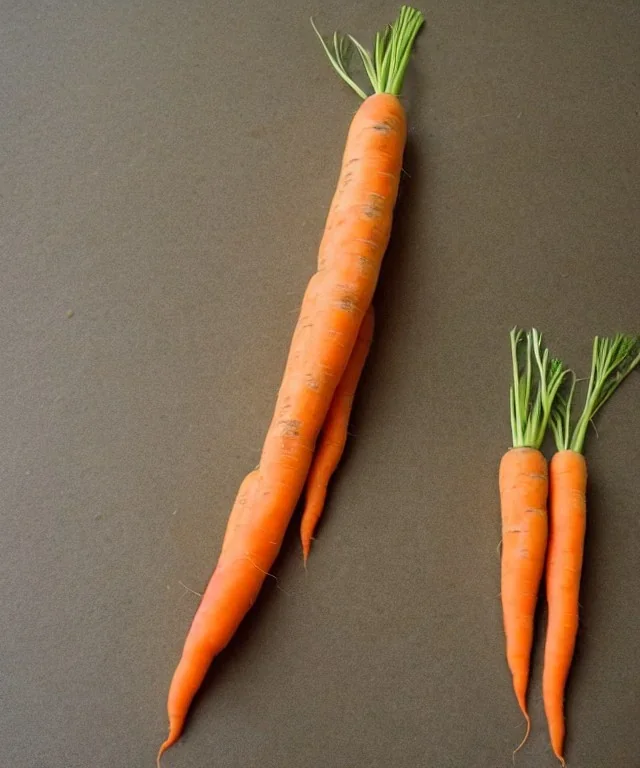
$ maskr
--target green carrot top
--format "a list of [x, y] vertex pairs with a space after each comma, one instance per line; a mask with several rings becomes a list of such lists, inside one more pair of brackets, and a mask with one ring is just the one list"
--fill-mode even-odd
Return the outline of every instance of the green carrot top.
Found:
[[[551, 417], [553, 405], [559, 389], [568, 371], [558, 359], [551, 359], [548, 348], [542, 348], [542, 337], [535, 328], [527, 332], [514, 328], [510, 334], [513, 375], [513, 382], [510, 388], [510, 407], [512, 438], [512, 446], [539, 449], [543, 441]], [[527, 343], [523, 355], [521, 350], [523, 340]]]
[[313, 27], [332, 65], [338, 74], [363, 100], [367, 98], [367, 93], [357, 84], [349, 73], [348, 65], [354, 45], [360, 55], [368, 78], [375, 93], [387, 93], [399, 96], [402, 89], [404, 78], [414, 41], [424, 21], [422, 13], [410, 6], [402, 6], [396, 20], [381, 32], [376, 33], [373, 55], [369, 53], [354, 37], [335, 32], [328, 45], [325, 41], [311, 19]]
[[558, 450], [571, 450], [583, 454], [585, 439], [588, 427], [597, 413], [613, 394], [628, 375], [640, 362], [640, 337], [621, 334], [608, 338], [594, 337], [592, 362], [584, 408], [575, 425], [571, 425], [571, 411], [576, 382], [575, 376], [572, 372], [572, 383], [567, 397], [559, 395], [552, 412], [551, 425]]

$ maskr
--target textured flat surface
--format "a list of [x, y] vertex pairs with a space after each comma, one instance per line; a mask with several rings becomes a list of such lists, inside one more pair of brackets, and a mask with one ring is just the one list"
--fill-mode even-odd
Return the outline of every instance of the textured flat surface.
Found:
[[[342, 27], [367, 40], [397, 11], [389, 2], [197, 2], [6, 0], [0, 3], [0, 759], [1, 768], [150, 767], [166, 728], [164, 697], [198, 598], [214, 564], [228, 512], [243, 474], [255, 465], [271, 412], [302, 291], [311, 273], [356, 97], [332, 74], [308, 22], [312, 12], [323, 31]], [[514, 323], [541, 327], [554, 351], [585, 373], [593, 334], [639, 330], [640, 5], [632, 0], [516, 2], [433, 0], [406, 84], [411, 133], [395, 230], [377, 294], [377, 336], [355, 409], [349, 452], [333, 486], [324, 522], [305, 574], [294, 527], [264, 593], [197, 699], [183, 742], [166, 756], [165, 768], [388, 768], [508, 768], [523, 728], [504, 661], [499, 599], [497, 464], [508, 443], [508, 330]], [[589, 438], [590, 510], [580, 638], [568, 694], [569, 768], [635, 765], [640, 752], [638, 639], [639, 633], [640, 373], [626, 384]], [[530, 698], [534, 732], [517, 759], [518, 768], [553, 767], [541, 705], [539, 633]]]

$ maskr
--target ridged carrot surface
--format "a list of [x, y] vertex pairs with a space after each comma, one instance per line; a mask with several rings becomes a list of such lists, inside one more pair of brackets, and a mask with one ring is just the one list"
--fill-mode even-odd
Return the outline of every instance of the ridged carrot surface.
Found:
[[[349, 127], [338, 183], [320, 246], [317, 271], [310, 279], [302, 302], [271, 424], [268, 430], [258, 466], [243, 482], [229, 521], [220, 557], [195, 615], [170, 686], [168, 698], [169, 735], [160, 748], [157, 760], [181, 735], [187, 713], [213, 659], [226, 646], [255, 601], [280, 549], [283, 538], [308, 476], [317, 439], [346, 368], [372, 300], [391, 230], [406, 139], [406, 114], [398, 97], [412, 44], [423, 20], [421, 13], [404, 7], [392, 28], [376, 39], [376, 68], [369, 76], [376, 93], [364, 99]], [[342, 78], [350, 80], [346, 72], [327, 49]], [[343, 45], [344, 38], [334, 37], [334, 44]]]
[[545, 646], [543, 676], [543, 699], [552, 749], [564, 767], [565, 717], [565, 691], [574, 653], [579, 625], [579, 596], [587, 518], [587, 463], [583, 454], [587, 430], [596, 415], [630, 373], [640, 362], [640, 337], [617, 334], [612, 338], [594, 338], [591, 370], [584, 407], [575, 425], [571, 424], [571, 412], [576, 382], [575, 375], [567, 398], [558, 397], [551, 422], [558, 451], [550, 462], [550, 529], [546, 576], [548, 619]]
[[533, 448], [523, 447], [510, 450], [502, 457], [499, 480], [502, 515], [502, 548], [501, 595], [508, 667], [512, 675], [514, 691], [519, 705], [527, 721], [527, 731], [530, 725], [526, 701], [531, 653], [534, 631], [534, 618], [544, 566], [547, 543], [548, 527], [547, 507], [548, 489], [547, 461], [541, 452]]
[[516, 750], [520, 749], [529, 735], [531, 724], [526, 701], [534, 632], [534, 618], [545, 561], [548, 531], [548, 470], [546, 458], [539, 450], [546, 432], [556, 395], [566, 373], [558, 360], [550, 360], [548, 350], [542, 348], [541, 338], [535, 328], [523, 336], [523, 332], [515, 329], [511, 332], [512, 369], [513, 381], [510, 392], [512, 446], [502, 457], [499, 474], [502, 527], [501, 596], [507, 660], [517, 701], [526, 721], [525, 736]]
[[574, 651], [579, 621], [579, 595], [586, 524], [586, 500], [587, 466], [583, 455], [573, 450], [563, 450], [554, 455], [550, 464], [550, 532], [546, 571], [546, 589], [548, 609], [547, 630], [547, 641], [545, 647], [543, 677], [543, 698], [552, 747], [557, 757], [564, 763], [563, 752], [565, 733], [564, 710], [564, 691]]
[[349, 421], [356, 389], [371, 345], [374, 327], [374, 309], [370, 307], [361, 326], [357, 340], [344, 373], [336, 389], [320, 435], [307, 481], [305, 503], [301, 520], [300, 532], [305, 564], [308, 558], [312, 539], [318, 522], [323, 512], [329, 482], [341, 459], [347, 439]]

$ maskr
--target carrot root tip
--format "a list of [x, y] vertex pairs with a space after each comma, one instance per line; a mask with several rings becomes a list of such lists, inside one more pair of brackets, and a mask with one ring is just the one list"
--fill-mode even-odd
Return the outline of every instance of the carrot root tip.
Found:
[[518, 751], [523, 747], [527, 740], [530, 734], [531, 726], [531, 722], [530, 717], [527, 712], [523, 711], [526, 721], [526, 731], [524, 737], [521, 742], [513, 752], [512, 755], [512, 760], [515, 765], [515, 756]]
[[161, 759], [163, 754], [177, 741], [177, 737], [171, 733], [166, 740], [162, 743], [158, 751], [156, 761], [156, 768], [161, 768]]

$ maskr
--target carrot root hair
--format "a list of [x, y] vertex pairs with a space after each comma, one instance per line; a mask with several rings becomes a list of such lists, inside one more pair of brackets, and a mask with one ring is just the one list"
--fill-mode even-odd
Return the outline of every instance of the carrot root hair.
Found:
[[512, 754], [512, 760], [515, 765], [515, 756], [525, 744], [530, 734], [531, 728], [531, 719], [527, 711], [523, 709], [523, 714], [525, 718], [526, 724], [526, 729], [525, 734], [522, 740], [518, 746], [514, 750]]
[[161, 768], [161, 759], [163, 754], [177, 741], [177, 737], [171, 735], [162, 743], [158, 751], [156, 761], [156, 768]]
[[306, 570], [310, 553], [310, 547], [311, 539], [309, 540], [303, 540], [302, 544], [303, 558], [303, 565]]

